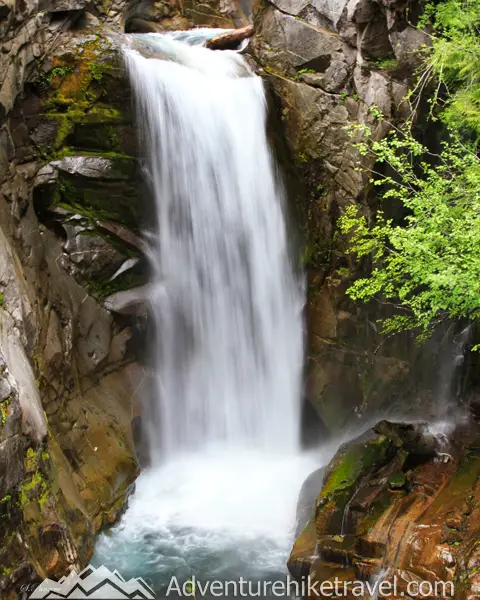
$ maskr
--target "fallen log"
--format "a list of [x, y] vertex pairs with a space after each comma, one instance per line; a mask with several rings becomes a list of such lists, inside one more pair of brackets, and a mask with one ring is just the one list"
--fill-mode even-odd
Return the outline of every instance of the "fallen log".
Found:
[[254, 32], [254, 26], [251, 24], [241, 28], [227, 31], [212, 38], [206, 42], [206, 47], [213, 50], [225, 50], [229, 49], [232, 50], [237, 48], [242, 41], [252, 36]]

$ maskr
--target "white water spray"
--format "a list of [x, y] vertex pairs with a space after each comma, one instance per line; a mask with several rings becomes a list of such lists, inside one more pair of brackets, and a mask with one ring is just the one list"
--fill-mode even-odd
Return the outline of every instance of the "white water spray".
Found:
[[289, 261], [281, 186], [277, 179], [265, 131], [266, 111], [262, 81], [250, 72], [242, 57], [233, 52], [215, 52], [156, 34], [147, 37], [160, 54], [174, 56], [177, 62], [146, 58], [133, 50], [125, 51], [136, 100], [138, 123], [145, 153], [146, 168], [155, 199], [158, 219], [154, 252], [155, 288], [153, 303], [158, 335], [157, 396], [150, 424], [151, 451], [157, 455], [220, 441], [267, 449], [294, 450], [298, 444], [299, 403], [302, 362], [301, 291]]
[[[146, 172], [156, 203], [157, 219], [152, 256], [154, 279], [152, 302], [157, 331], [156, 392], [151, 412], [144, 420], [148, 427], [152, 468], [140, 476], [136, 492], [120, 524], [99, 539], [95, 561], [147, 579], [164, 592], [171, 575], [186, 579], [194, 574], [201, 579], [276, 578], [286, 575], [286, 562], [292, 541], [298, 492], [305, 477], [318, 463], [318, 458], [301, 455], [299, 447], [301, 376], [303, 362], [302, 287], [289, 258], [282, 190], [277, 178], [266, 135], [266, 106], [262, 84], [238, 53], [213, 51], [193, 45], [211, 34], [197, 31], [191, 34], [133, 36], [133, 46], [124, 51], [134, 93]], [[160, 56], [168, 60], [144, 57], [135, 48], [150, 56]]]

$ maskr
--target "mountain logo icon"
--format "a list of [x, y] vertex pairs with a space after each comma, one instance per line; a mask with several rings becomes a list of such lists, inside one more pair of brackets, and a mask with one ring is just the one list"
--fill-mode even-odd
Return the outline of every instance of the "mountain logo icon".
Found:
[[123, 578], [117, 570], [111, 571], [103, 565], [96, 569], [90, 565], [78, 574], [74, 571], [57, 581], [46, 578], [28, 598], [32, 600], [37, 599], [44, 599], [53, 600], [71, 598], [79, 599], [122, 600], [155, 600], [156, 595], [153, 589], [141, 578], [133, 578], [127, 581]]

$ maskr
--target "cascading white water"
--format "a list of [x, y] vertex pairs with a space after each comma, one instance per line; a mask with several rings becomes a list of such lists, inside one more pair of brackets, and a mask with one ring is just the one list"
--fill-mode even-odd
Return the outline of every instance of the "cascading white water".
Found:
[[[191, 33], [134, 35], [125, 55], [135, 97], [146, 174], [156, 202], [157, 220], [151, 254], [155, 273], [152, 300], [157, 330], [156, 391], [151, 413], [143, 421], [148, 424], [152, 468], [142, 474], [129, 507], [120, 524], [99, 538], [94, 561], [120, 570], [124, 575], [143, 576], [164, 593], [173, 574], [183, 581], [194, 575], [202, 579], [274, 579], [286, 576], [286, 561], [292, 541], [298, 492], [303, 481], [319, 461], [299, 451], [299, 420], [303, 355], [301, 278], [296, 277], [290, 260], [283, 207], [283, 196], [266, 137], [266, 107], [262, 83], [239, 54], [192, 46], [213, 33], [198, 30]], [[147, 58], [133, 48], [141, 46], [144, 54], [167, 59]]]
[[216, 52], [177, 41], [173, 36], [149, 35], [148, 42], [161, 53], [174, 57], [178, 62], [146, 58], [134, 50], [126, 50], [127, 65], [136, 99], [137, 114], [147, 171], [155, 199], [158, 223], [153, 258], [155, 273], [155, 291], [152, 299], [158, 334], [157, 390], [150, 434], [152, 452], [161, 454], [217, 441], [274, 449], [294, 449], [298, 441], [298, 412], [302, 363], [301, 290], [290, 265], [281, 193], [266, 135], [266, 109], [262, 83], [236, 52]]

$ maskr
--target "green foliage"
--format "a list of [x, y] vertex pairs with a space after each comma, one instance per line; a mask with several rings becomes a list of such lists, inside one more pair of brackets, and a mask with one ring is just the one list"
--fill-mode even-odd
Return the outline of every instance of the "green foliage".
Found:
[[385, 71], [392, 71], [396, 69], [398, 65], [397, 60], [393, 57], [389, 58], [375, 61], [371, 63], [374, 68]]
[[480, 162], [477, 156], [458, 141], [452, 140], [444, 145], [440, 154], [433, 155], [409, 133], [391, 135], [379, 142], [372, 140], [365, 129], [366, 139], [357, 145], [361, 155], [373, 154], [378, 162], [390, 165], [392, 175], [376, 177], [372, 182], [383, 189], [380, 195], [383, 202], [399, 201], [407, 211], [403, 223], [395, 223], [380, 210], [377, 214], [375, 223], [371, 227], [364, 216], [359, 215], [355, 206], [349, 207], [339, 223], [342, 232], [349, 235], [351, 240], [350, 251], [360, 257], [370, 256], [374, 265], [370, 276], [357, 280], [348, 291], [353, 299], [367, 301], [376, 297], [400, 307], [402, 312], [383, 322], [385, 333], [408, 329], [420, 329], [425, 336], [441, 321], [448, 317], [468, 317], [474, 319], [480, 317]]
[[[441, 118], [448, 126], [468, 135], [472, 132], [478, 142], [480, 138], [480, 0], [447, 0], [436, 5], [428, 3], [421, 25], [425, 26], [429, 20], [433, 23], [432, 48], [428, 53], [424, 72], [419, 82], [426, 81], [431, 73], [440, 84], [445, 87], [447, 96]], [[444, 102], [440, 97], [441, 85], [432, 98], [433, 105]]]
[[[370, 129], [357, 126], [350, 134], [362, 140], [355, 146], [370, 165], [375, 161], [384, 167], [373, 170], [372, 184], [377, 187], [381, 207], [372, 224], [352, 206], [347, 209], [339, 224], [342, 232], [350, 237], [350, 251], [360, 258], [369, 258], [373, 266], [370, 275], [355, 281], [348, 292], [354, 300], [368, 301], [374, 298], [397, 307], [396, 314], [383, 322], [383, 332], [388, 333], [411, 329], [420, 331], [420, 338], [426, 337], [438, 323], [448, 318], [465, 318], [476, 320], [480, 318], [480, 162], [477, 151], [480, 138], [480, 0], [447, 0], [427, 4], [419, 25], [431, 32], [432, 48], [424, 48], [424, 64], [411, 97], [425, 94], [426, 83], [436, 79], [436, 88], [427, 99], [431, 103], [430, 117], [434, 120], [440, 118], [446, 126], [449, 141], [433, 151], [417, 141], [412, 134], [412, 123], [406, 123], [402, 131], [396, 129], [381, 141], [372, 140]], [[377, 122], [384, 119], [377, 107], [370, 106], [369, 113]], [[401, 217], [394, 220], [384, 215], [392, 204]]]

